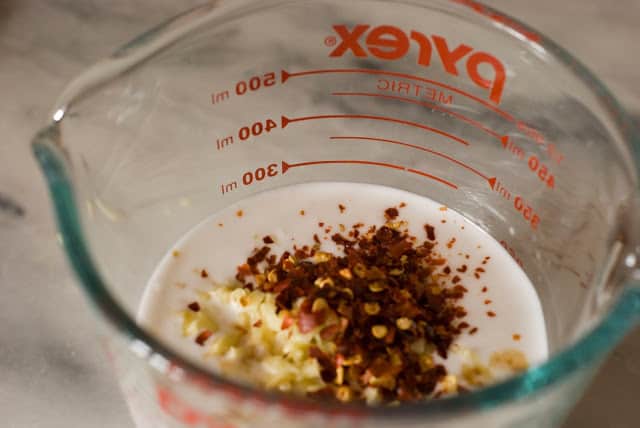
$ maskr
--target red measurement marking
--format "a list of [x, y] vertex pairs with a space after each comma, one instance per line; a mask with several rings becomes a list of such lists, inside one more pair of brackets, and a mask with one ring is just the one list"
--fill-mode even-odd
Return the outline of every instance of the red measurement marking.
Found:
[[415, 127], [435, 133], [446, 137], [464, 145], [470, 145], [467, 141], [443, 131], [421, 124], [404, 120], [382, 116], [366, 115], [318, 115], [314, 116], [310, 116], [295, 118], [288, 118], [283, 115], [281, 119], [282, 121], [281, 128], [283, 129], [290, 123], [312, 120], [323, 119], [365, 119], [385, 121], [392, 122]]
[[357, 96], [374, 97], [397, 100], [404, 102], [420, 105], [437, 110], [439, 110], [468, 123], [482, 130], [488, 134], [498, 139], [504, 138], [503, 136], [488, 128], [476, 121], [461, 114], [452, 111], [436, 104], [417, 100], [411, 98], [392, 95], [388, 95], [375, 93], [357, 92], [335, 92], [331, 95], [340, 96]]
[[282, 160], [282, 174], [285, 174], [289, 169], [293, 168], [317, 165], [336, 164], [353, 164], [377, 166], [405, 171], [432, 179], [457, 190], [458, 186], [444, 179], [418, 170], [407, 168], [403, 166], [388, 163], [371, 161], [357, 160], [324, 160], [320, 161], [314, 161], [295, 163], [288, 163]]
[[317, 70], [311, 70], [300, 72], [292, 73], [282, 70], [281, 75], [281, 79], [283, 84], [290, 78], [312, 75], [335, 73], [359, 73], [377, 75], [384, 75], [404, 78], [423, 82], [442, 87], [471, 99], [479, 103], [510, 121], [515, 123], [516, 119], [510, 114], [505, 111], [494, 106], [482, 99], [462, 90], [446, 84], [436, 81], [417, 76], [404, 73], [380, 70], [364, 69], [319, 69]]
[[488, 182], [490, 186], [493, 186], [492, 182], [495, 183], [495, 177], [491, 178], [472, 167], [450, 156], [440, 152], [416, 145], [395, 140], [381, 138], [360, 136], [331, 136], [330, 140], [359, 140], [383, 142], [412, 148], [433, 154], [434, 155], [441, 157], [458, 165], [466, 169], [479, 176]]

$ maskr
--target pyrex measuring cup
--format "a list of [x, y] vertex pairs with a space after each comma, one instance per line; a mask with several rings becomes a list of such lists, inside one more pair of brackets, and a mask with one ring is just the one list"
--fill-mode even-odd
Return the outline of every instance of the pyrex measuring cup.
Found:
[[[139, 427], [403, 426], [518, 427], [551, 426], [560, 422], [606, 354], [638, 318], [640, 299], [637, 277], [637, 135], [622, 110], [601, 83], [567, 53], [530, 28], [473, 1], [275, 0], [218, 2], [192, 10], [138, 37], [71, 83], [56, 104], [50, 121], [35, 138], [34, 149], [50, 187], [65, 248], [82, 285], [108, 326], [107, 347], [135, 419]], [[503, 244], [535, 284], [545, 315], [552, 356], [548, 361], [504, 383], [459, 397], [389, 408], [339, 407], [248, 389], [192, 365], [134, 323], [136, 309], [149, 275], [165, 251], [192, 226], [215, 211], [254, 193], [289, 184], [322, 180], [379, 183], [428, 196], [466, 215]], [[225, 257], [224, 242], [212, 257]]]

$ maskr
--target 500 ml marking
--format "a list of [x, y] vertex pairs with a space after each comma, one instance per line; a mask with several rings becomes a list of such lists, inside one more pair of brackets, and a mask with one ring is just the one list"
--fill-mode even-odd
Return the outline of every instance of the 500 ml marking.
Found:
[[[233, 92], [237, 96], [242, 96], [248, 93], [259, 91], [260, 89], [270, 87], [276, 85], [277, 81], [275, 72], [269, 72], [259, 76], [254, 76], [246, 80], [241, 80], [236, 83]], [[215, 92], [211, 94], [211, 103], [214, 105], [219, 104], [230, 99], [231, 95], [230, 90], [224, 90], [219, 92]]]
[[[527, 165], [530, 171], [536, 175], [540, 181], [546, 184], [546, 186], [552, 189], [555, 188], [555, 178], [554, 174], [550, 172], [550, 168], [540, 160], [538, 156], [532, 154], [527, 159]], [[517, 158], [521, 160], [525, 160], [525, 154], [524, 150], [513, 142], [508, 136], [504, 136], [501, 140], [503, 148]]]
[[[277, 177], [280, 173], [280, 163], [270, 163], [270, 164], [250, 170], [246, 171], [242, 174], [240, 182], [244, 187], [249, 186], [255, 183], [258, 183], [270, 178]], [[220, 185], [221, 194], [224, 195], [238, 189], [238, 181], [231, 181]]]
[[[265, 133], [268, 133], [272, 130], [278, 127], [278, 124], [270, 118], [263, 121], [258, 121], [251, 124], [239, 128], [236, 134], [237, 138], [241, 141], [246, 141], [253, 137], [257, 137]], [[216, 149], [221, 150], [231, 145], [236, 141], [234, 135], [231, 135], [216, 139]]]

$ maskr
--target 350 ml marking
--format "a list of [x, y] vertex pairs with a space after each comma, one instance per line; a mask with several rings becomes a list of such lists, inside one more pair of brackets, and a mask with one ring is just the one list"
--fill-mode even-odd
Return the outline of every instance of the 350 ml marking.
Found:
[[513, 201], [513, 207], [530, 226], [534, 231], [538, 229], [541, 219], [533, 207], [520, 195], [513, 196], [512, 194], [501, 181], [495, 180], [492, 187], [494, 192], [498, 193], [502, 198], [508, 201]]

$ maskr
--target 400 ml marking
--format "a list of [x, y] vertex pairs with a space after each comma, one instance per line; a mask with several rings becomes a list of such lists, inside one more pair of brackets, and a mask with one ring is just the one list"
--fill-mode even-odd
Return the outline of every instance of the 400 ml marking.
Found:
[[216, 139], [216, 150], [222, 150], [238, 141], [246, 141], [260, 136], [264, 134], [268, 133], [274, 129], [278, 128], [278, 124], [272, 119], [269, 118], [264, 120], [255, 122], [249, 125], [243, 126], [239, 128], [235, 135], [230, 135]]

